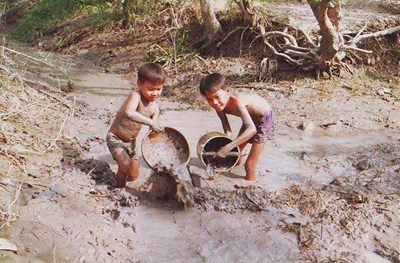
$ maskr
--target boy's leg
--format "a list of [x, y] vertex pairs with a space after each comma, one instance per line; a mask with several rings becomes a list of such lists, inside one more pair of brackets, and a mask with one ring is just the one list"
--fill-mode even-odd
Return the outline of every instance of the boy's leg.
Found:
[[117, 148], [119, 149], [115, 149], [112, 153], [114, 160], [117, 162], [118, 166], [118, 171], [116, 175], [116, 186], [117, 188], [121, 188], [125, 187], [127, 178], [129, 174], [131, 165], [131, 160], [127, 152], [122, 148]]
[[254, 143], [251, 148], [250, 152], [245, 164], [246, 176], [246, 180], [251, 181], [255, 181], [256, 177], [256, 167], [260, 156], [264, 148], [264, 143]]
[[131, 159], [131, 164], [129, 174], [127, 181], [134, 181], [138, 178], [139, 174], [139, 162], [137, 158], [136, 157]]
[[129, 173], [128, 176], [127, 181], [135, 181], [137, 178], [139, 174], [139, 163], [137, 154], [136, 149], [136, 139], [130, 143], [129, 149], [130, 165]]
[[240, 155], [239, 160], [237, 164], [237, 166], [242, 165], [244, 162], [244, 152], [243, 152], [246, 146], [248, 145], [248, 141], [243, 143], [239, 146], [240, 151]]

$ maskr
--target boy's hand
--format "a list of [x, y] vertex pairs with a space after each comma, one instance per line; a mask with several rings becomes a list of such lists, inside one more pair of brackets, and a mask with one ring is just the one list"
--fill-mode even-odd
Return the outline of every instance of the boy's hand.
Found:
[[223, 147], [214, 155], [214, 158], [224, 158], [229, 154], [231, 150], [229, 146], [227, 145]]
[[164, 129], [165, 128], [156, 124], [153, 124], [149, 127], [156, 132], [162, 132]]

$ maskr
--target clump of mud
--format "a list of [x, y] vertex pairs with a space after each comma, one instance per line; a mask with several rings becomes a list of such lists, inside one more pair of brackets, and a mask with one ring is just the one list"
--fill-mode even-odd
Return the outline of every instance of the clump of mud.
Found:
[[[167, 176], [173, 179], [173, 181], [175, 184], [174, 189], [176, 189], [175, 193], [175, 197], [185, 208], [194, 206], [194, 197], [195, 193], [192, 181], [192, 179], [186, 166], [182, 165], [164, 165], [160, 163], [155, 166], [155, 170], [162, 176]], [[172, 187], [167, 185], [164, 187]]]
[[108, 207], [104, 207], [102, 211], [103, 214], [109, 214], [111, 218], [115, 221], [119, 221], [126, 228], [131, 228], [136, 233], [136, 229], [132, 208], [140, 205], [139, 197], [127, 193], [122, 189], [115, 189], [110, 191], [107, 197], [113, 202]]
[[256, 186], [249, 186], [247, 187], [242, 187], [232, 191], [223, 190], [210, 188], [196, 189], [196, 202], [200, 208], [207, 210], [212, 210], [221, 211], [233, 214], [238, 210], [248, 210], [256, 212], [259, 211], [265, 211], [271, 202], [271, 195], [266, 190]]

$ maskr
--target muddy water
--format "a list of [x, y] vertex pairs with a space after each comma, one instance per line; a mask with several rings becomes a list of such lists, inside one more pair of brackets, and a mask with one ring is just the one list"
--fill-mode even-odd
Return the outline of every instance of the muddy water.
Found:
[[[19, 221], [10, 227], [10, 235], [28, 249], [18, 260], [22, 262], [116, 262], [120, 261], [165, 262], [301, 262], [302, 254], [298, 249], [296, 235], [286, 235], [276, 226], [282, 215], [291, 211], [281, 211], [260, 204], [241, 188], [249, 185], [244, 179], [244, 167], [236, 167], [229, 173], [219, 175], [212, 181], [200, 179], [200, 186], [205, 189], [200, 206], [184, 211], [145, 200], [139, 205], [121, 207], [120, 202], [101, 202], [94, 198], [92, 192], [103, 191], [103, 187], [94, 185], [88, 176], [77, 181], [74, 175], [62, 174], [62, 181], [53, 183], [51, 195], [43, 194], [29, 201], [21, 212]], [[258, 181], [254, 185], [265, 191], [278, 191], [293, 184], [325, 184], [355, 169], [350, 165], [342, 165], [344, 155], [350, 155], [375, 144], [398, 142], [399, 133], [394, 131], [384, 132], [343, 133], [335, 136], [305, 136], [302, 131], [285, 127], [278, 131], [276, 138], [278, 146], [271, 142], [267, 143], [266, 149], [260, 159]], [[113, 115], [130, 91], [130, 81], [117, 74], [104, 73], [102, 69], [84, 61], [71, 61], [69, 57], [55, 56], [56, 61], [65, 61], [64, 69], [77, 89], [71, 96], [76, 96], [87, 103], [90, 108]], [[165, 98], [160, 103], [161, 108], [178, 109], [161, 112], [160, 125], [174, 127], [183, 133], [188, 141], [191, 149], [195, 149], [198, 140], [204, 133], [222, 129], [214, 112], [198, 111], [179, 111], [180, 105]], [[154, 173], [141, 158], [139, 179], [122, 192], [129, 197], [135, 197]], [[104, 144], [90, 150], [82, 158], [108, 162], [114, 172], [117, 167]], [[109, 125], [105, 119], [93, 118], [87, 130], [90, 135], [104, 138]], [[205, 170], [195, 153], [191, 151], [190, 167]], [[239, 130], [241, 123], [237, 118], [230, 118], [234, 132]], [[263, 207], [251, 211], [249, 200]], [[146, 127], [138, 139], [143, 139]]]
[[[270, 226], [275, 226], [281, 217], [280, 212], [270, 208], [267, 213], [256, 213], [247, 211], [248, 197], [245, 201], [235, 194], [235, 186], [245, 187], [249, 184], [244, 179], [244, 167], [236, 167], [229, 173], [219, 175], [212, 181], [203, 180], [200, 186], [210, 189], [216, 189], [220, 194], [204, 191], [204, 202], [200, 211], [196, 208], [186, 211], [142, 205], [135, 209], [135, 219], [137, 231], [133, 237], [135, 245], [134, 254], [148, 262], [156, 262], [170, 260], [177, 262], [185, 262], [189, 257], [194, 262], [301, 262], [302, 254], [299, 250], [294, 236], [283, 235], [280, 230]], [[359, 151], [372, 145], [396, 141], [400, 137], [397, 132], [386, 132], [344, 133], [340, 135], [318, 137], [305, 135], [302, 131], [287, 128], [277, 132], [276, 139], [278, 146], [271, 142], [268, 143], [259, 163], [259, 176], [256, 185], [268, 191], [278, 191], [293, 184], [311, 184], [318, 185], [329, 183], [336, 176], [341, 176], [355, 169], [351, 166], [346, 166], [336, 159]], [[174, 127], [184, 134], [192, 150], [189, 166], [204, 169], [194, 151], [198, 140], [204, 133], [212, 131], [221, 131], [221, 126], [214, 112], [170, 110], [161, 112], [160, 121], [161, 125]], [[86, 89], [76, 95], [83, 97], [92, 107], [107, 108], [114, 113], [124, 98], [129, 93], [129, 89], [124, 87], [121, 80], [121, 88], [114, 87], [115, 95], [110, 97], [106, 88], [104, 94], [96, 90], [93, 94], [93, 88]], [[129, 186], [137, 190], [151, 177], [152, 171], [141, 161], [141, 174], [137, 182]], [[112, 164], [112, 169], [116, 169], [106, 149], [92, 155], [100, 160], [106, 160]], [[95, 85], [103, 82], [104, 73], [100, 73], [96, 76], [92, 75], [86, 85]], [[161, 107], [179, 108], [179, 104], [169, 102], [166, 98], [159, 102]], [[239, 130], [241, 123], [237, 118], [230, 118], [233, 130]], [[106, 127], [96, 125], [99, 135], [104, 134]], [[92, 96], [100, 96], [99, 101], [87, 99]], [[335, 162], [324, 164], [324, 157]], [[107, 79], [118, 78], [116, 75], [108, 74]], [[140, 141], [145, 132], [139, 136]], [[110, 104], [104, 104], [109, 99]]]

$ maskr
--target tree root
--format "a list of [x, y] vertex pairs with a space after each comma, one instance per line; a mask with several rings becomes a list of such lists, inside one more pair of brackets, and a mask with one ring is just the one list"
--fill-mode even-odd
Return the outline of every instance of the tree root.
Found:
[[[315, 28], [314, 24], [307, 32], [301, 29], [295, 28], [293, 29], [302, 34], [306, 40], [302, 46], [299, 46], [298, 42], [294, 36], [286, 32], [288, 30], [266, 32], [265, 28], [262, 21], [253, 8], [250, 0], [235, 0], [252, 31], [259, 35], [256, 38], [261, 37], [264, 44], [273, 54], [272, 59], [279, 59], [283, 60], [299, 69], [306, 71], [318, 71], [317, 78], [323, 72], [327, 72], [330, 78], [334, 69], [340, 76], [341, 67], [353, 74], [351, 70], [343, 60], [347, 56], [346, 51], [356, 51], [372, 55], [373, 51], [364, 49], [357, 46], [357, 44], [366, 39], [379, 37], [395, 33], [400, 32], [400, 26], [397, 26], [376, 32], [372, 33], [363, 34], [369, 24], [367, 23], [357, 32], [338, 32], [337, 26], [339, 22], [334, 19], [339, 19], [340, 3], [330, 0], [321, 1], [316, 7], [315, 3], [308, 1], [318, 22], [321, 36], [316, 36], [312, 37], [311, 34]], [[242, 28], [236, 28], [227, 35], [225, 39], [218, 44], [219, 46], [228, 38]], [[260, 79], [264, 78], [260, 75]]]

